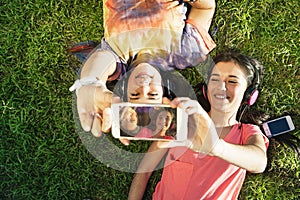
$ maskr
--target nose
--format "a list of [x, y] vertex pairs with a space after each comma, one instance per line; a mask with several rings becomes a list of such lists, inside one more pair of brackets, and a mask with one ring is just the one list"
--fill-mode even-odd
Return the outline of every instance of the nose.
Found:
[[222, 91], [226, 91], [227, 87], [226, 89], [226, 82], [221, 82], [220, 84], [220, 88]]
[[148, 98], [148, 94], [150, 90], [150, 86], [146, 84], [144, 86], [143, 84], [140, 88], [140, 95], [144, 98]]
[[143, 75], [136, 77], [136, 81], [137, 85], [142, 86], [147, 86], [149, 85], [151, 81], [151, 77], [147, 75]]
[[135, 119], [135, 115], [132, 113], [130, 116], [130, 120], [134, 120]]

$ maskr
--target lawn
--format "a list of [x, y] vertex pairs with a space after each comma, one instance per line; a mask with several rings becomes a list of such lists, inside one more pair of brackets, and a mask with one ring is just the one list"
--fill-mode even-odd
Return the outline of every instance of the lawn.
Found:
[[[103, 35], [102, 18], [102, 1], [90, 0], [85, 1], [77, 0], [2, 0], [0, 4], [1, 26], [0, 32], [1, 40], [0, 50], [1, 104], [0, 108], [1, 136], [1, 164], [0, 199], [126, 199], [133, 173], [128, 169], [132, 167], [117, 163], [114, 169], [109, 161], [116, 151], [144, 152], [149, 142], [134, 143], [128, 147], [121, 146], [118, 141], [112, 141], [116, 149], [103, 145], [103, 140], [94, 138], [88, 133], [83, 133], [74, 122], [73, 115], [74, 96], [68, 89], [76, 78], [75, 72], [80, 66], [78, 61], [66, 53], [69, 46], [78, 42], [90, 40], [100, 41]], [[282, 1], [276, 0], [259, 0], [255, 1], [241, 0], [236, 1], [218, 0], [217, 11], [211, 28], [218, 27], [218, 31], [214, 38], [218, 46], [211, 54], [215, 55], [226, 47], [238, 48], [261, 61], [265, 67], [265, 77], [262, 84], [259, 101], [255, 106], [273, 118], [288, 114], [292, 116], [296, 129], [292, 134], [299, 137], [300, 112], [299, 103], [300, 29], [299, 0]], [[261, 174], [248, 174], [239, 199], [300, 199], [300, 180], [299, 157], [289, 148], [271, 139], [268, 154], [269, 161], [266, 171]], [[151, 179], [144, 199], [150, 199], [155, 186], [160, 177], [161, 170], [157, 170]], [[194, 71], [190, 69], [183, 73], [188, 80], [195, 81]], [[131, 163], [138, 164], [138, 158]], [[87, 148], [87, 142], [92, 145]]]

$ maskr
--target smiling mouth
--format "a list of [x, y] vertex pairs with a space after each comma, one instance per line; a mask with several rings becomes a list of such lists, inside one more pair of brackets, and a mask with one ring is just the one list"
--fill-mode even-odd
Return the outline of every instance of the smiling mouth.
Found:
[[130, 122], [135, 122], [136, 120], [136, 118], [132, 119], [130, 119]]
[[214, 96], [218, 99], [229, 99], [229, 97], [225, 95], [216, 95]]
[[154, 77], [146, 73], [142, 72], [140, 73], [134, 77], [137, 78], [151, 78], [151, 79]]
[[167, 124], [165, 123], [160, 123], [159, 125], [163, 127], [167, 127]]

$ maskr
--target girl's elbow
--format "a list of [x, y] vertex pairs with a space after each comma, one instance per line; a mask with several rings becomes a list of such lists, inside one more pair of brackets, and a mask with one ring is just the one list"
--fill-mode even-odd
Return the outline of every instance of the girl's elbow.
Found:
[[261, 162], [256, 163], [256, 164], [253, 168], [252, 170], [248, 170], [252, 173], [261, 173], [265, 171], [267, 164], [267, 157], [264, 157], [264, 158], [259, 161]]

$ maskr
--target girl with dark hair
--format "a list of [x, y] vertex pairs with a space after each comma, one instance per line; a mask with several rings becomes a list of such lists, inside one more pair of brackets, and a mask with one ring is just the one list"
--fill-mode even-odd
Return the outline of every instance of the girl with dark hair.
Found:
[[269, 142], [258, 126], [239, 120], [244, 113], [239, 114], [244, 105], [250, 106], [255, 102], [257, 95], [257, 89], [259, 82], [259, 70], [262, 66], [254, 59], [239, 53], [233, 52], [227, 52], [216, 57], [216, 64], [209, 70], [208, 77], [207, 86], [204, 90], [205, 97], [210, 106], [209, 110], [205, 111], [198, 102], [187, 98], [177, 98], [170, 102], [171, 107], [180, 107], [186, 111], [189, 115], [189, 120], [188, 141], [183, 143], [173, 142], [169, 143], [155, 142], [151, 145], [143, 160], [142, 160], [132, 183], [129, 195], [129, 199], [141, 199], [152, 172], [163, 157], [167, 153], [161, 180], [157, 185], [153, 195], [153, 199], [230, 199], [237, 199], [241, 188], [245, 178], [246, 172], [259, 173], [263, 172], [267, 163], [267, 157], [266, 153]]
[[150, 117], [151, 121], [148, 127], [149, 128], [152, 130], [153, 130], [153, 138], [168, 139], [175, 139], [175, 136], [176, 130], [173, 130], [171, 126], [172, 125], [172, 121], [174, 117], [172, 112], [164, 108], [159, 108], [161, 109], [157, 109], [153, 110], [150, 114]]
[[[251, 112], [253, 111], [248, 108], [255, 103], [258, 96], [258, 88], [261, 81], [263, 77], [263, 68], [262, 64], [258, 61], [246, 55], [241, 54], [236, 50], [231, 49], [226, 52], [218, 55], [214, 59], [213, 65], [215, 65], [220, 62], [232, 62], [242, 67], [243, 72], [244, 71], [247, 83], [247, 88], [243, 96], [242, 104], [240, 105], [239, 110], [237, 116], [237, 121], [247, 123], [252, 123], [256, 125], [260, 125], [261, 121], [265, 118], [259, 118], [263, 116], [259, 116]], [[202, 90], [205, 100], [209, 103], [206, 98], [207, 87], [206, 84], [201, 86], [204, 88]], [[212, 75], [213, 66], [207, 72], [207, 83]], [[207, 108], [207, 112], [211, 108]]]
[[[261, 112], [254, 108], [249, 107], [254, 104], [258, 96], [258, 91], [259, 85], [263, 79], [263, 67], [261, 63], [257, 60], [242, 54], [237, 50], [230, 49], [226, 52], [218, 55], [214, 58], [214, 64], [221, 62], [233, 62], [243, 67], [247, 78], [247, 89], [244, 94], [242, 103], [239, 108], [237, 115], [237, 120], [242, 123], [249, 123], [254, 124], [261, 127], [263, 123], [268, 120], [269, 116]], [[299, 138], [289, 133], [285, 133], [284, 135], [279, 135], [272, 138], [281, 143], [286, 145], [292, 149], [299, 156], [299, 146], [300, 142]], [[197, 99], [202, 102], [204, 106], [209, 104], [206, 98], [203, 100], [203, 96]], [[207, 74], [208, 80], [211, 76], [212, 72], [210, 69]], [[206, 86], [202, 85], [203, 89], [202, 92], [206, 93]], [[209, 112], [210, 108], [208, 107], [205, 109]]]
[[166, 97], [171, 100], [176, 97], [183, 96], [187, 96], [191, 98], [196, 99], [195, 95], [192, 88], [182, 75], [176, 71], [166, 71], [161, 69], [168, 65], [165, 61], [158, 56], [155, 56], [147, 53], [143, 53], [138, 55], [138, 56], [132, 63], [129, 67], [128, 72], [114, 85], [113, 92], [116, 96], [120, 97], [122, 102], [141, 103], [162, 103], [162, 98]]

